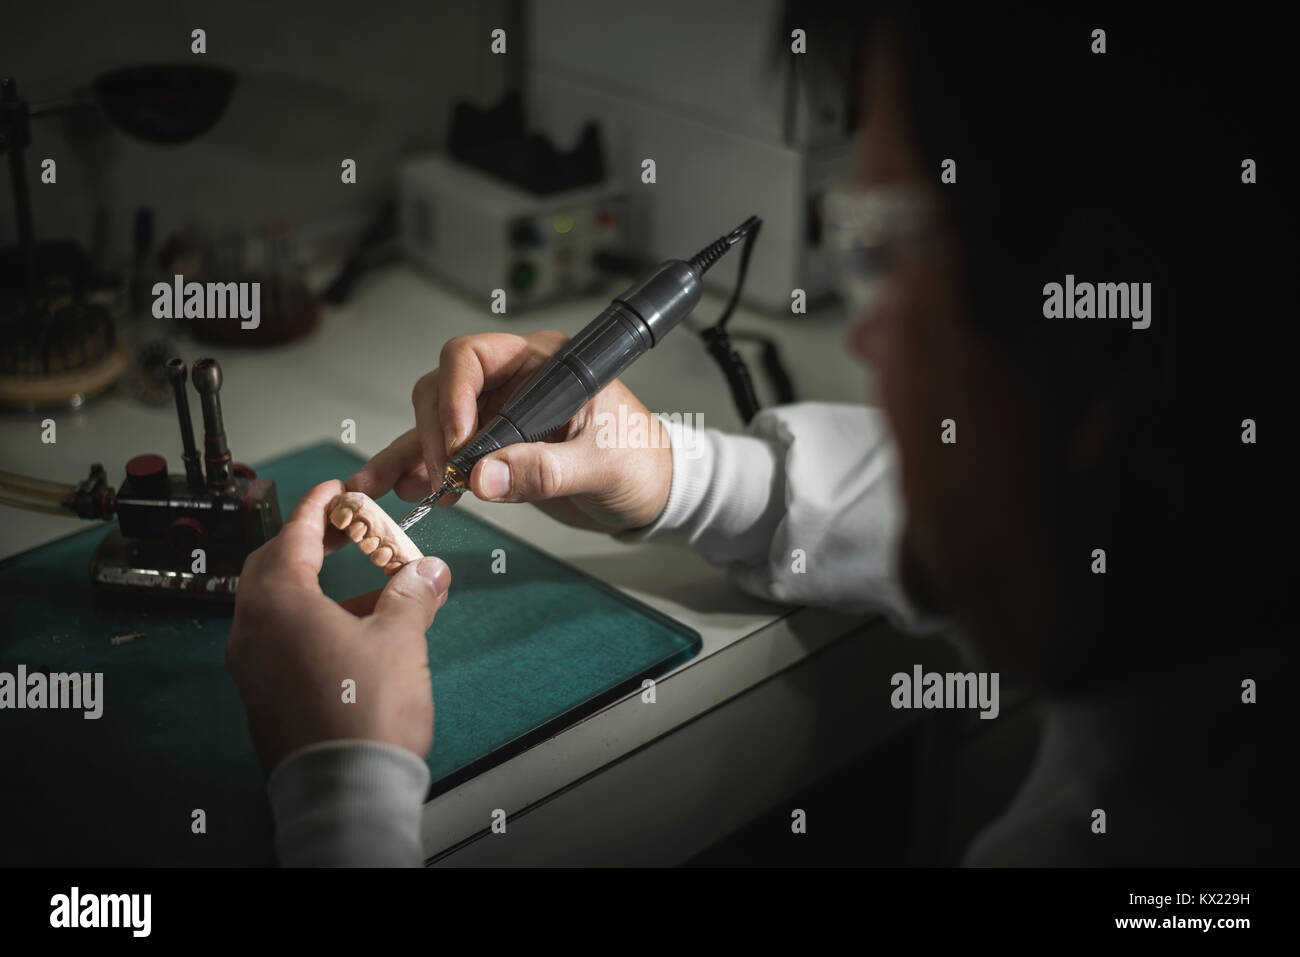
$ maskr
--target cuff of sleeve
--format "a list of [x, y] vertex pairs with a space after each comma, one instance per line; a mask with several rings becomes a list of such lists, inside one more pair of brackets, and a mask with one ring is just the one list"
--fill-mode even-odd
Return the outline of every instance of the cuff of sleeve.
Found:
[[312, 744], [295, 751], [280, 762], [269, 777], [267, 788], [276, 828], [276, 854], [283, 866], [420, 866], [423, 862], [421, 813], [431, 777], [424, 761], [406, 749], [371, 740], [338, 740]]
[[675, 421], [661, 416], [660, 419], [668, 435], [672, 457], [672, 476], [668, 498], [662, 512], [650, 525], [617, 533], [612, 537], [625, 542], [655, 541], [669, 537], [669, 533], [683, 529], [707, 494], [714, 468], [714, 453], [702, 430], [697, 430], [679, 421]]

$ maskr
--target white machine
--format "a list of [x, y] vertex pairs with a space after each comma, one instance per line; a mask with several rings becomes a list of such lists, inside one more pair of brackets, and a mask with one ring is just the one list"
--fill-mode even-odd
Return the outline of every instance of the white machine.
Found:
[[[826, 89], [806, 82], [783, 25], [781, 0], [661, 0], [648, 4], [611, 4], [603, 0], [545, 0], [526, 5], [528, 58], [524, 86], [529, 124], [559, 143], [573, 142], [584, 121], [597, 120], [601, 125], [610, 175], [626, 185], [631, 251], [654, 263], [673, 256], [754, 213], [764, 221], [763, 239], [757, 244], [743, 299], [753, 306], [790, 315], [792, 289], [803, 288], [810, 301], [831, 291], [813, 210], [820, 193], [847, 175], [852, 153], [844, 91], [832, 83]], [[735, 283], [736, 261], [726, 261], [708, 275], [706, 282], [725, 294]], [[656, 183], [641, 182], [643, 160], [655, 160]], [[825, 37], [807, 36], [811, 57]]]
[[402, 164], [398, 176], [400, 242], [405, 256], [486, 305], [496, 289], [505, 291], [506, 314], [565, 295], [587, 291], [602, 284], [604, 275], [593, 262], [599, 252], [622, 252], [624, 207], [617, 187], [598, 186], [538, 196], [438, 153], [413, 159]]

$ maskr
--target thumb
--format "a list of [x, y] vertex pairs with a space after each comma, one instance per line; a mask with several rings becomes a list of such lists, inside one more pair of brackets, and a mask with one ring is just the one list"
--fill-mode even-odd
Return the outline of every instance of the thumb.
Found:
[[548, 443], [538, 442], [512, 445], [483, 459], [473, 470], [470, 479], [470, 488], [478, 499], [496, 502], [527, 502], [551, 499], [585, 493], [594, 486], [594, 474], [598, 466], [591, 458], [588, 451], [578, 442]]
[[380, 594], [376, 603], [373, 616], [386, 629], [417, 631], [422, 634], [428, 630], [444, 600], [450, 583], [450, 569], [440, 558], [427, 557], [407, 564], [394, 575]]

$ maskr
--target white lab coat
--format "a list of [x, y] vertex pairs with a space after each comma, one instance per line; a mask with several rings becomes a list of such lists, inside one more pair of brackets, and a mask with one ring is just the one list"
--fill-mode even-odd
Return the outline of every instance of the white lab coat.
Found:
[[[627, 541], [679, 542], [722, 566], [740, 589], [767, 600], [885, 613], [899, 628], [916, 633], [941, 631], [961, 647], [961, 638], [948, 623], [919, 614], [901, 590], [897, 555], [903, 520], [896, 456], [882, 412], [861, 406], [803, 403], [760, 412], [744, 436], [666, 422], [673, 444], [674, 474], [666, 509], [651, 526], [618, 536]], [[1033, 767], [1011, 807], [976, 839], [965, 858], [968, 864], [1065, 864], [1180, 862], [1197, 824], [1171, 812], [1184, 790], [1197, 782], [1169, 773], [1168, 762], [1150, 759], [1179, 737], [1173, 726], [1186, 716], [1166, 708], [1171, 696], [1195, 694], [1184, 682], [1161, 699], [1142, 687], [1102, 701], [1046, 702], [1043, 740]], [[409, 752], [372, 742], [326, 742], [288, 756], [267, 783], [276, 823], [276, 851], [284, 864], [421, 864], [420, 809], [430, 780], [424, 762]], [[1094, 810], [1106, 809], [1112, 831], [1104, 835], [1094, 832]], [[795, 550], [803, 552], [804, 571], [796, 571]], [[1202, 721], [1215, 721], [1216, 708]]]
[[620, 536], [626, 540], [668, 541], [688, 545], [714, 564], [725, 566], [733, 583], [746, 592], [769, 600], [884, 613], [909, 632], [931, 631], [945, 623], [924, 618], [911, 606], [899, 583], [897, 554], [903, 519], [895, 453], [882, 412], [861, 406], [804, 402], [757, 414], [747, 435], [730, 435], [711, 429], [694, 431], [679, 423], [666, 422], [673, 448], [673, 480], [666, 508], [650, 527]]

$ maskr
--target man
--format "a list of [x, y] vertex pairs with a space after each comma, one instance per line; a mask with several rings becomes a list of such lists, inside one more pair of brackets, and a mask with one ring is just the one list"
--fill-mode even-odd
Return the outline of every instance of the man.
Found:
[[[494, 502], [534, 502], [562, 522], [635, 540], [680, 541], [727, 568], [739, 587], [774, 600], [880, 610], [916, 630], [947, 618], [985, 661], [1042, 692], [1046, 713], [1041, 751], [1015, 802], [967, 851], [972, 864], [1258, 864], [1294, 851], [1293, 836], [1271, 830], [1284, 817], [1267, 796], [1273, 741], [1243, 699], [1243, 680], [1274, 668], [1272, 635], [1248, 619], [1230, 636], [1206, 625], [1208, 610], [1186, 599], [1203, 581], [1192, 475], [1238, 467], [1238, 408], [1189, 418], [1173, 372], [1181, 343], [1230, 304], [1248, 316], [1274, 304], [1267, 281], [1292, 236], [1242, 187], [1240, 153], [1220, 122], [1225, 114], [1171, 75], [1150, 35], [1117, 18], [1098, 36], [1091, 21], [1021, 10], [1010, 20], [979, 11], [933, 15], [903, 6], [869, 11], [862, 92], [864, 115], [853, 181], [830, 228], [847, 254], [840, 270], [863, 315], [849, 337], [856, 354], [875, 368], [883, 409], [809, 404], [764, 411], [742, 437], [705, 430], [701, 456], [684, 456], [677, 425], [652, 449], [599, 449], [593, 424], [601, 412], [649, 413], [621, 383], [611, 384], [551, 441], [513, 446], [482, 461], [470, 479], [473, 494]], [[318, 486], [245, 569], [228, 653], [269, 779], [280, 857], [286, 863], [420, 863], [419, 824], [432, 719], [424, 631], [448, 594], [445, 565], [404, 569], [381, 594], [338, 606], [323, 597], [314, 579], [331, 540], [322, 513], [338, 482]], [[452, 340], [414, 391], [415, 424], [347, 483], [354, 490], [422, 498], [448, 457], [564, 339], [558, 333], [478, 335]], [[362, 674], [385, 689], [359, 705], [336, 704], [339, 675]], [[1210, 576], [1219, 587], [1235, 587], [1270, 564], [1242, 557]], [[816, 557], [818, 574], [794, 575], [788, 557], [795, 546]], [[1206, 269], [1209, 237], [1232, 237], [1214, 248], [1216, 270]], [[850, 33], [811, 26], [810, 38]], [[1203, 229], [1184, 222], [1194, 204]]]

